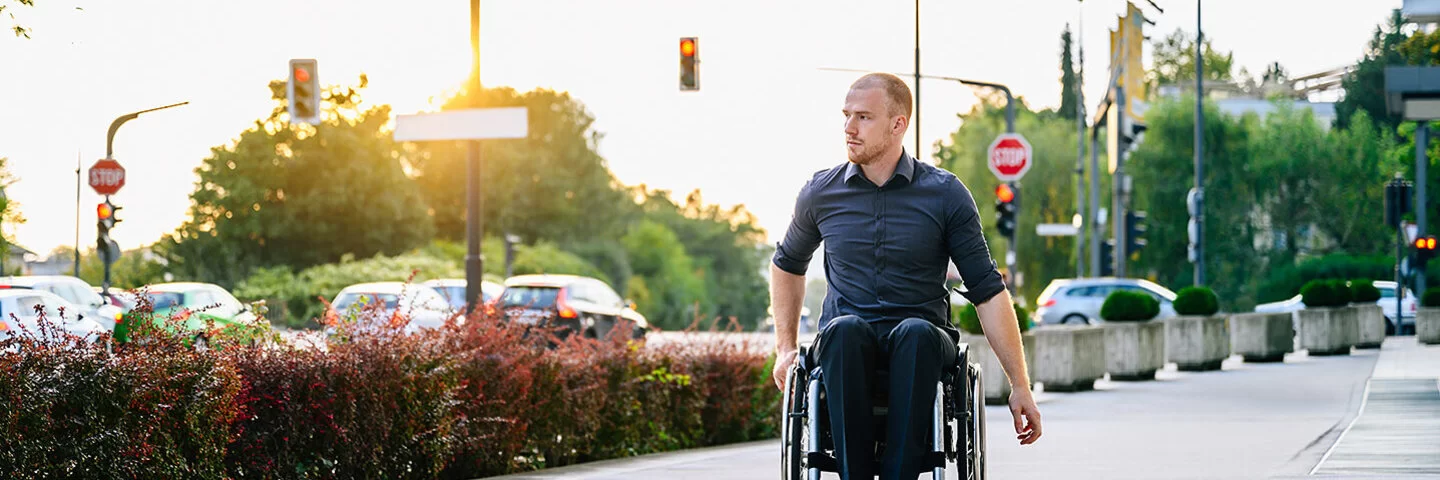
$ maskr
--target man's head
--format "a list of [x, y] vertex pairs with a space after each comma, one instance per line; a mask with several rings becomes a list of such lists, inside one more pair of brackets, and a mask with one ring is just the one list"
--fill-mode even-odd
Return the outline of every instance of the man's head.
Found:
[[859, 165], [867, 165], [898, 148], [907, 129], [912, 109], [912, 97], [909, 87], [897, 76], [884, 73], [872, 73], [864, 76], [854, 82], [847, 94], [843, 111], [846, 117], [845, 126], [848, 156], [850, 161]]

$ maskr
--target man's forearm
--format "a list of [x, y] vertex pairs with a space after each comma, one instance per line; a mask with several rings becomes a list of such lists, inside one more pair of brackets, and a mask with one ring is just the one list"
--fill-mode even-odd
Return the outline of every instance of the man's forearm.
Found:
[[805, 277], [787, 272], [771, 264], [771, 297], [772, 313], [775, 321], [776, 345], [777, 352], [786, 352], [797, 348], [798, 342], [798, 322], [805, 291]]
[[1013, 389], [1023, 388], [1028, 390], [1030, 383], [1016, 314], [1008, 291], [1002, 291], [977, 307], [977, 313], [988, 341], [1000, 362]]

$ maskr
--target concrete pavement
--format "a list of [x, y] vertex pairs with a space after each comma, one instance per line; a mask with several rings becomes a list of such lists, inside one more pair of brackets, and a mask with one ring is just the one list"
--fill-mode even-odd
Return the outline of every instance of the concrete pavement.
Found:
[[[987, 407], [991, 475], [995, 478], [1216, 479], [1269, 478], [1309, 474], [1350, 422], [1360, 404], [1366, 382], [1375, 366], [1378, 351], [1361, 349], [1351, 356], [1311, 357], [1303, 353], [1290, 355], [1284, 364], [1245, 364], [1237, 357], [1225, 362], [1224, 371], [1193, 373], [1164, 369], [1155, 382], [1097, 382], [1096, 391], [1066, 394], [1039, 392], [1046, 436], [1036, 445], [1021, 447], [1015, 442], [1009, 412], [1003, 407]], [[778, 442], [769, 441], [715, 448], [645, 456], [502, 477], [512, 479], [580, 478], [584, 479], [775, 478], [778, 474]]]
[[1375, 474], [1392, 475], [1413, 475], [1428, 474], [1440, 479], [1440, 346], [1419, 345], [1413, 336], [1387, 338], [1374, 372], [1367, 384], [1366, 395], [1358, 416], [1346, 429], [1312, 472], [1318, 476]]

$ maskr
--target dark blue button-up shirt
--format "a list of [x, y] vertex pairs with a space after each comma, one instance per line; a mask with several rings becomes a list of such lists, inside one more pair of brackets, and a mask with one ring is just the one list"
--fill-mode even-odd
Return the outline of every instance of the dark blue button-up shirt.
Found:
[[825, 269], [828, 291], [819, 325], [823, 327], [831, 318], [854, 314], [868, 321], [901, 320], [912, 317], [926, 319], [949, 329], [946, 279], [949, 263], [953, 261], [968, 291], [962, 294], [972, 303], [981, 304], [1005, 289], [981, 229], [981, 221], [973, 198], [965, 185], [950, 172], [916, 161], [904, 152], [891, 178], [881, 187], [871, 182], [858, 166], [849, 162], [815, 174], [800, 191], [791, 223], [772, 260], [777, 267], [792, 274], [804, 275], [815, 250], [823, 242], [825, 246]]

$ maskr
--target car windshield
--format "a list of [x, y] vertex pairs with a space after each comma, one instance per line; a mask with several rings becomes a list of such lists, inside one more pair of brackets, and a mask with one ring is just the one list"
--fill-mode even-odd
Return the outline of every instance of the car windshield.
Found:
[[513, 286], [506, 289], [502, 295], [500, 303], [502, 307], [520, 307], [545, 308], [554, 306], [559, 292], [559, 288], [547, 287]]
[[382, 302], [385, 310], [392, 310], [397, 308], [399, 300], [399, 296], [395, 294], [382, 294], [362, 292], [347, 292], [338, 296], [332, 304], [337, 311], [341, 311], [348, 310], [353, 305], [361, 304], [357, 308], [365, 308], [373, 304], [377, 301]]
[[466, 286], [448, 286], [446, 287], [434, 287], [446, 300], [452, 307], [464, 307], [465, 300], [464, 302]]
[[148, 292], [144, 295], [150, 301], [152, 310], [161, 310], [175, 308], [183, 305], [183, 293], [175, 292]]
[[1381, 296], [1383, 298], [1395, 298], [1395, 288], [1380, 288]]

